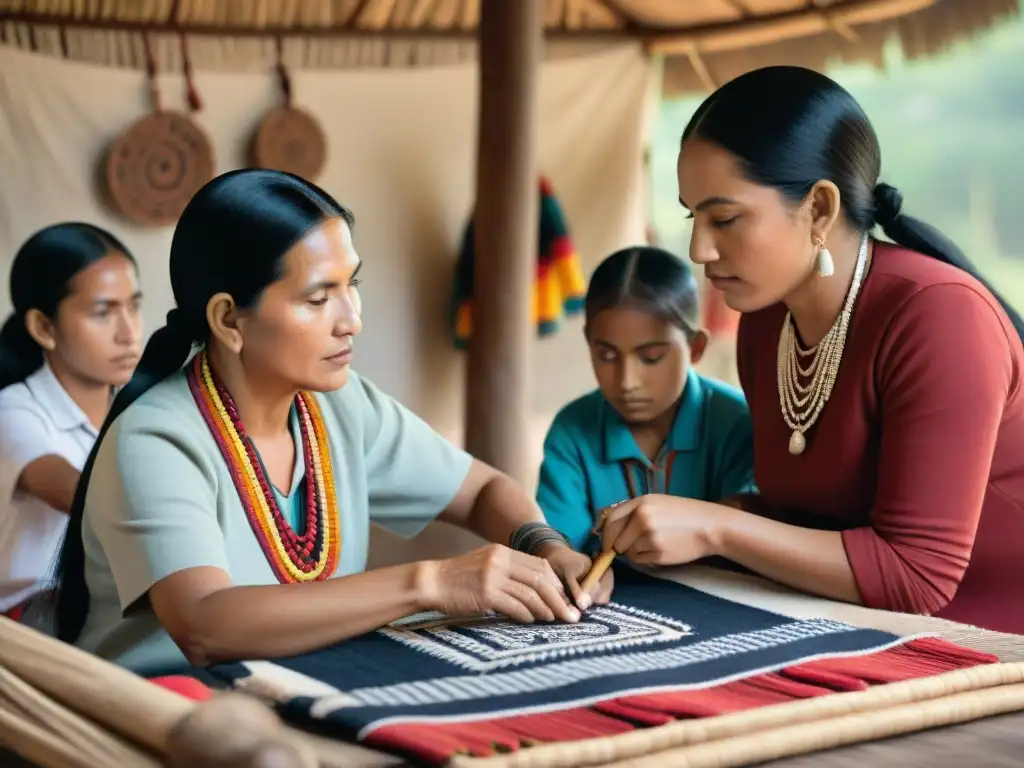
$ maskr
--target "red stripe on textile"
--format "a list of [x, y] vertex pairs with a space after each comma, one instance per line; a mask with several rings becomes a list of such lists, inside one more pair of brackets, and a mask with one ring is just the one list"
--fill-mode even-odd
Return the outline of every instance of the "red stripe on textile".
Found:
[[185, 675], [174, 675], [151, 678], [150, 682], [168, 690], [173, 691], [193, 701], [206, 701], [213, 697], [213, 691], [201, 681]]
[[920, 638], [880, 652], [855, 657], [822, 659], [706, 689], [651, 693], [612, 699], [594, 705], [552, 712], [459, 723], [395, 724], [373, 730], [363, 742], [368, 746], [415, 756], [429, 765], [442, 766], [458, 753], [482, 757], [517, 750], [535, 743], [562, 742], [614, 735], [642, 727], [663, 725], [674, 720], [713, 716], [844, 691], [862, 690], [872, 685], [915, 679], [999, 661], [995, 656], [970, 650], [937, 638]]
[[25, 611], [25, 602], [8, 610], [3, 615], [15, 621], [20, 621]]

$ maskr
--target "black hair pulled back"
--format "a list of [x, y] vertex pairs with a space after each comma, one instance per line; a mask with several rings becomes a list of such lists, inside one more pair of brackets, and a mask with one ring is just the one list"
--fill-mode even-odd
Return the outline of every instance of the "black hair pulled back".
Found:
[[596, 269], [590, 279], [585, 300], [585, 312], [587, 328], [599, 313], [618, 306], [628, 306], [650, 313], [678, 327], [691, 339], [700, 327], [698, 287], [693, 274], [686, 262], [666, 250], [650, 246], [637, 246], [620, 250], [607, 257]]
[[61, 303], [71, 294], [73, 280], [78, 274], [106, 256], [116, 252], [135, 263], [131, 253], [115, 236], [97, 226], [80, 222], [64, 222], [45, 227], [34, 234], [19, 248], [12, 263], [9, 281], [13, 311], [0, 329], [0, 389], [25, 380], [43, 365], [45, 353], [29, 333], [26, 324], [26, 316], [33, 308], [54, 321]]
[[84, 572], [85, 560], [82, 538], [82, 519], [93, 463], [111, 423], [145, 392], [186, 365], [194, 346], [206, 344], [210, 334], [205, 311], [212, 296], [227, 292], [243, 310], [255, 306], [266, 288], [281, 277], [283, 258], [296, 242], [329, 218], [340, 217], [351, 227], [354, 222], [351, 212], [318, 187], [294, 175], [272, 170], [244, 169], [223, 174], [208, 182], [189, 202], [176, 225], [170, 252], [170, 279], [176, 307], [168, 313], [165, 325], [151, 335], [131, 381], [118, 393], [84, 467], [69, 514], [69, 523], [56, 568], [56, 596], [52, 608], [57, 637], [72, 644], [79, 638], [88, 614], [90, 600]]
[[791, 66], [773, 66], [747, 72], [717, 89], [697, 109], [683, 133], [682, 141], [697, 137], [721, 147], [737, 158], [751, 182], [774, 188], [795, 204], [803, 201], [817, 182], [828, 179], [838, 187], [845, 217], [855, 231], [868, 234], [876, 223], [892, 242], [961, 269], [979, 280], [1002, 305], [1018, 334], [1024, 340], [1024, 319], [987, 281], [983, 279], [961, 250], [936, 228], [903, 212], [903, 197], [895, 187], [880, 182], [881, 152], [877, 135], [862, 108], [848, 91], [826, 76], [812, 70]]

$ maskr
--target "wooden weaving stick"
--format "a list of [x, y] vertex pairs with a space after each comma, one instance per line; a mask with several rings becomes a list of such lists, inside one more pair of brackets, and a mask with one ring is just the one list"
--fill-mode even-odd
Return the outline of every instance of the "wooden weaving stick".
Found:
[[[586, 593], [597, 584], [611, 566], [618, 553], [611, 549], [601, 553], [593, 562], [590, 570], [584, 579], [580, 586], [582, 592]], [[619, 501], [603, 509], [591, 533], [597, 534], [602, 531], [607, 518], [611, 511], [625, 502]]]
[[585, 593], [598, 583], [610, 567], [617, 554], [613, 549], [602, 553], [594, 560], [590, 570], [582, 582], [580, 586], [581, 591]]

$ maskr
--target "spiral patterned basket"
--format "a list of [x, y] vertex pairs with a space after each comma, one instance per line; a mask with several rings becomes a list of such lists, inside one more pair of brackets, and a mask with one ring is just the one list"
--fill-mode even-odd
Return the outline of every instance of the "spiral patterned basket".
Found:
[[115, 140], [108, 152], [105, 164], [105, 179], [108, 193], [115, 208], [130, 221], [146, 226], [163, 226], [175, 223], [189, 201], [200, 188], [213, 178], [215, 166], [214, 152], [210, 140], [194, 121], [184, 114], [167, 111], [147, 115], [132, 125]]
[[313, 182], [321, 173], [326, 161], [326, 138], [317, 120], [306, 111], [290, 106], [279, 106], [272, 109], [261, 121], [252, 142], [250, 164], [256, 167], [289, 172]]

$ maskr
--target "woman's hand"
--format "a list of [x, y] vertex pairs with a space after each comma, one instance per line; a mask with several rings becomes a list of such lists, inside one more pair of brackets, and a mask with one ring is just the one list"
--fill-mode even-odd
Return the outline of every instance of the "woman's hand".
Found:
[[559, 577], [548, 560], [524, 554], [498, 544], [490, 544], [458, 557], [425, 563], [420, 588], [424, 607], [455, 617], [470, 617], [479, 616], [493, 610], [519, 622], [554, 621], [577, 622], [582, 614], [572, 604]]
[[557, 542], [553, 542], [541, 548], [538, 554], [549, 564], [554, 572], [568, 589], [575, 604], [583, 611], [595, 604], [601, 605], [609, 602], [613, 589], [613, 575], [611, 569], [607, 570], [598, 583], [585, 594], [581, 589], [581, 584], [592, 567], [593, 562], [591, 558]]
[[628, 557], [634, 563], [646, 565], [671, 565], [684, 564], [716, 554], [713, 544], [712, 529], [718, 515], [730, 513], [731, 509], [710, 503], [660, 494], [648, 494], [616, 504], [606, 510], [598, 525], [604, 551], [613, 550]]

